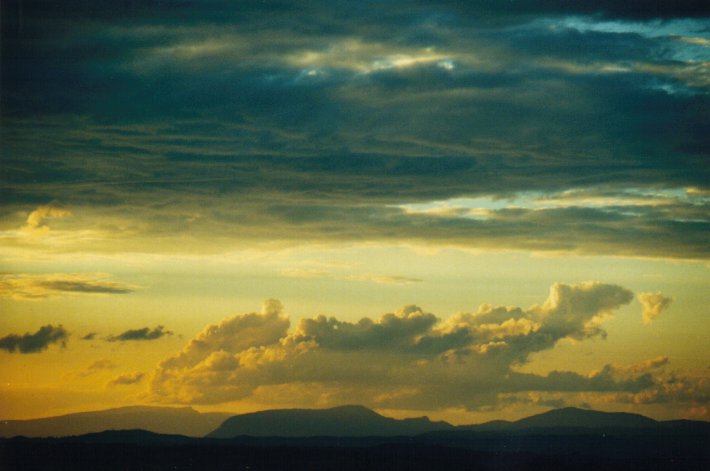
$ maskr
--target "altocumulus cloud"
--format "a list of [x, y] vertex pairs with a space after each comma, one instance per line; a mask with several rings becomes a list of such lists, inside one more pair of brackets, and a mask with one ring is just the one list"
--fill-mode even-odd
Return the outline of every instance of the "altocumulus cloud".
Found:
[[173, 335], [173, 331], [165, 330], [164, 326], [160, 325], [152, 329], [148, 327], [127, 330], [120, 334], [108, 337], [107, 340], [112, 342], [119, 341], [145, 341], [156, 340], [166, 336]]
[[159, 401], [193, 403], [219, 403], [252, 397], [290, 404], [333, 404], [356, 401], [379, 407], [432, 409], [451, 407], [477, 408], [498, 403], [499, 397], [530, 391], [573, 393], [638, 393], [657, 385], [647, 370], [664, 365], [665, 359], [636, 367], [610, 365], [585, 375], [567, 371], [556, 371], [544, 376], [517, 372], [514, 368], [528, 362], [531, 354], [553, 348], [562, 339], [582, 340], [605, 335], [602, 325], [616, 310], [633, 299], [633, 293], [623, 287], [595, 282], [572, 284], [555, 283], [544, 303], [526, 309], [483, 304], [476, 312], [458, 314], [444, 320], [415, 306], [408, 306], [375, 319], [365, 318], [353, 323], [323, 316], [302, 319], [296, 328], [289, 332], [290, 323], [278, 301], [268, 301], [261, 312], [236, 316], [207, 327], [187, 344], [181, 352], [161, 362], [153, 373], [150, 382], [151, 394]]
[[58, 296], [77, 295], [100, 295], [123, 294], [131, 293], [136, 287], [126, 284], [107, 280], [107, 275], [100, 274], [0, 274], [0, 298], [7, 298], [21, 300], [34, 300]]
[[49, 324], [39, 328], [36, 333], [26, 333], [23, 335], [11, 334], [4, 337], [0, 338], [0, 348], [11, 353], [17, 352], [22, 353], [36, 353], [47, 349], [51, 344], [58, 343], [64, 345], [69, 335], [68, 333], [61, 325], [55, 326]]

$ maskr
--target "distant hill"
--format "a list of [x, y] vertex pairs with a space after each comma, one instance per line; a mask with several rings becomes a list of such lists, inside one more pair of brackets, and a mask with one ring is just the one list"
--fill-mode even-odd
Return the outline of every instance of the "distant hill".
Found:
[[635, 428], [657, 427], [660, 423], [642, 415], [630, 413], [615, 413], [581, 409], [572, 407], [552, 410], [541, 414], [531, 416], [514, 422], [498, 420], [482, 424], [458, 427], [462, 429], [476, 431], [516, 431], [536, 429], [571, 428], [585, 429], [614, 428], [630, 429]]
[[[332, 437], [352, 438], [363, 437], [410, 437], [435, 434], [444, 437], [470, 438], [466, 433], [478, 436], [482, 433], [513, 434], [569, 434], [615, 432], [666, 435], [709, 434], [710, 423], [682, 420], [661, 422], [636, 414], [603, 412], [573, 408], [557, 409], [511, 422], [501, 420], [475, 425], [454, 426], [448, 423], [431, 421], [426, 417], [403, 419], [388, 418], [362, 406], [351, 405], [325, 409], [294, 409], [272, 410], [236, 415], [225, 413], [200, 413], [189, 407], [180, 408], [136, 406], [29, 420], [0, 420], [0, 437], [63, 437], [93, 434], [100, 432], [139, 429], [161, 435], [180, 435], [186, 437], [230, 438], [241, 437], [281, 437], [285, 438]], [[108, 437], [121, 437], [115, 433]]]
[[214, 429], [232, 414], [226, 413], [201, 413], [189, 407], [179, 408], [139, 406], [133, 406], [90, 412], [84, 412], [53, 417], [27, 420], [10, 420], [0, 421], [0, 437], [24, 436], [29, 437], [57, 437], [88, 434], [109, 430], [132, 429], [141, 429], [160, 434], [176, 434], [196, 437], [203, 436]]
[[231, 438], [241, 436], [266, 437], [270, 436], [291, 437], [327, 436], [353, 437], [374, 436], [412, 436], [434, 431], [455, 430], [454, 426], [445, 422], [432, 422], [426, 417], [399, 420], [385, 417], [362, 406], [343, 406], [327, 409], [295, 409], [271, 410], [234, 416], [225, 421], [222, 425], [206, 436], [212, 438]]

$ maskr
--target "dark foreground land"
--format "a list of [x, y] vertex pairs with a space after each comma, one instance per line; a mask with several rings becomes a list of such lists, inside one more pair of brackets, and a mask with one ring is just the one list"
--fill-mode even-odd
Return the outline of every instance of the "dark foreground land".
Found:
[[[389, 439], [373, 439], [347, 440], [337, 439], [277, 440], [249, 439], [227, 440], [191, 439], [181, 437], [141, 440], [118, 440], [114, 437], [106, 442], [105, 437], [89, 436], [70, 439], [8, 439], [0, 441], [0, 469], [8, 471], [41, 470], [136, 470], [215, 470], [343, 470], [567, 470], [700, 470], [710, 469], [710, 451], [700, 443], [665, 447], [653, 440], [649, 444], [620, 442], [608, 449], [592, 446], [580, 453], [579, 440], [585, 441], [591, 437], [547, 440], [543, 443], [527, 442], [515, 447], [519, 437], [512, 442], [488, 437], [460, 438], [441, 436]], [[595, 444], [593, 440], [582, 448]], [[537, 452], [527, 449], [538, 448]]]
[[708, 465], [696, 459], [671, 460], [660, 462], [653, 458], [620, 459], [572, 455], [551, 456], [528, 453], [495, 453], [436, 446], [406, 446], [402, 445], [347, 448], [317, 447], [285, 447], [203, 446], [198, 445], [180, 446], [154, 446], [109, 444], [97, 445], [77, 444], [65, 445], [24, 443], [11, 446], [3, 445], [2, 454], [3, 469], [8, 470], [213, 470], [401, 470], [547, 470], [564, 469], [587, 470], [634, 470], [681, 469], [706, 470]]

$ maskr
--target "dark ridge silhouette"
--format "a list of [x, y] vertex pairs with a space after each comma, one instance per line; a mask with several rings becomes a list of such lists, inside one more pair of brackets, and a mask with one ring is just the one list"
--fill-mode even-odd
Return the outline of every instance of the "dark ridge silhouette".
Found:
[[608, 435], [591, 428], [585, 433], [560, 433], [559, 430], [576, 430], [580, 429], [530, 429], [526, 432], [478, 432], [459, 430], [434, 432], [412, 437], [239, 437], [231, 439], [198, 438], [175, 435], [162, 435], [140, 430], [111, 431], [74, 437], [52, 438], [24, 438], [0, 439], [0, 469], [12, 471], [29, 470], [66, 470], [85, 469], [110, 471], [137, 470], [263, 470], [398, 470], [533, 470], [572, 469], [576, 471], [595, 470], [698, 470], [706, 470], [710, 461], [710, 428], [686, 423], [675, 426], [686, 428], [684, 433], [655, 433], [656, 428], [626, 429]]
[[[318, 469], [361, 470], [546, 470], [555, 469], [632, 471], [637, 470], [699, 471], [710, 469], [710, 423], [685, 420], [659, 422], [634, 414], [608, 413], [570, 408], [550, 411], [514, 422], [499, 421], [469, 426], [455, 427], [444, 422], [433, 422], [426, 418], [395, 420], [360, 406], [346, 406], [320, 410], [275, 410], [233, 416], [207, 437], [199, 438], [176, 434], [160, 434], [145, 430], [116, 430], [56, 438], [0, 438], [0, 469], [12, 471], [29, 470], [67, 470], [84, 469], [113, 471], [134, 470], [167, 471], [192, 470], [289, 470], [294, 471]], [[130, 408], [126, 410], [102, 411], [91, 416], [140, 413], [150, 416], [154, 408]], [[187, 408], [172, 411], [191, 417], [198, 413]]]
[[391, 436], [406, 435], [410, 436], [438, 430], [452, 430], [456, 428], [445, 422], [432, 422], [426, 417], [399, 420], [385, 417], [365, 407], [352, 405], [325, 409], [294, 409], [272, 410], [239, 415], [229, 418], [219, 427], [206, 436], [212, 438], [231, 438], [241, 436], [266, 437], [270, 436], [291, 437], [330, 436], [350, 437], [367, 436]]
[[657, 427], [660, 423], [648, 417], [631, 413], [605, 412], [568, 407], [553, 410], [540, 414], [531, 416], [514, 422], [504, 421], [493, 421], [478, 425], [460, 426], [461, 429], [481, 431], [515, 431], [533, 429], [558, 428], [577, 428], [581, 429], [602, 428], [636, 428]]
[[161, 434], [177, 434], [191, 436], [204, 436], [233, 414], [223, 413], [201, 413], [189, 407], [175, 408], [165, 407], [131, 406], [105, 410], [70, 414], [61, 416], [27, 420], [8, 420], [0, 421], [0, 437], [24, 436], [29, 437], [57, 437], [88, 434], [108, 430], [133, 429], [142, 429]]

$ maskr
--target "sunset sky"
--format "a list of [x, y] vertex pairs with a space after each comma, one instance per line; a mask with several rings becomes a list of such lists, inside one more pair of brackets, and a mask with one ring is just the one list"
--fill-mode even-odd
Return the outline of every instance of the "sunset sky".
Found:
[[518, 418], [563, 405], [643, 413], [656, 419], [710, 419], [710, 10], [702, 1], [627, 0], [318, 1], [134, 0], [6, 0], [2, 4], [0, 218], [0, 419], [31, 418], [134, 404], [192, 406], [197, 410], [242, 412], [273, 408], [362, 404], [393, 417], [427, 416], [459, 424]]

